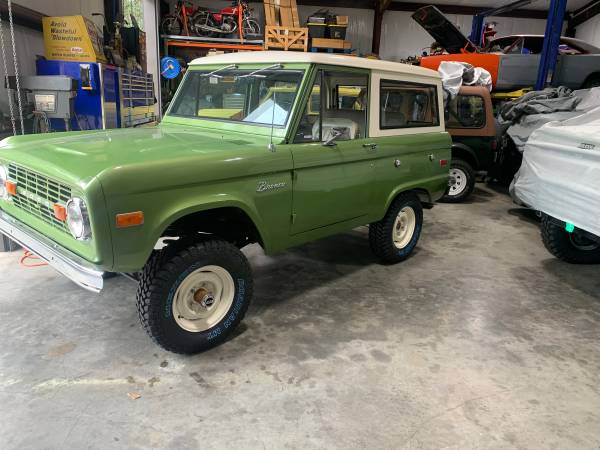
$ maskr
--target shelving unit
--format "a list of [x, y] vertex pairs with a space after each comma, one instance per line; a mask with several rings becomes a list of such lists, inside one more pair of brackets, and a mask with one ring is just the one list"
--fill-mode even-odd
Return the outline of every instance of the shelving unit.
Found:
[[161, 35], [163, 42], [165, 55], [169, 54], [169, 47], [197, 48], [223, 50], [239, 50], [254, 51], [263, 50], [264, 41], [261, 39], [249, 39], [227, 38], [200, 37], [194, 36]]

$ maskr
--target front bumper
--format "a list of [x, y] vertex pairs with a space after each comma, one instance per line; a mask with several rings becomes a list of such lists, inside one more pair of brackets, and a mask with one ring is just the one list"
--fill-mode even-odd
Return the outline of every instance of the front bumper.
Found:
[[59, 246], [55, 243], [36, 232], [32, 229], [1, 210], [0, 211], [0, 232], [38, 256], [45, 261], [56, 270], [80, 286], [90, 291], [97, 293], [103, 288], [103, 271], [76, 255]]

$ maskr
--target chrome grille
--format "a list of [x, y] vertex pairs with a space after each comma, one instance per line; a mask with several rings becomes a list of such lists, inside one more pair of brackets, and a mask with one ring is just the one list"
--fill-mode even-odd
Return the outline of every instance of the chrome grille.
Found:
[[71, 199], [71, 189], [65, 185], [42, 175], [38, 173], [14, 164], [9, 164], [8, 171], [9, 179], [17, 183], [17, 195], [12, 197], [13, 203], [16, 207], [25, 211], [64, 232], [69, 233], [67, 224], [57, 219], [54, 215], [53, 205], [56, 203], [66, 206], [67, 202]]

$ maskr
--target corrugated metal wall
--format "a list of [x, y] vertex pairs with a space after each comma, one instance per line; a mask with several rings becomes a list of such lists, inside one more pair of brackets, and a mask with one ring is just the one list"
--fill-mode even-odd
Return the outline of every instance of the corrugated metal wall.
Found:
[[[424, 47], [428, 48], [433, 41], [432, 37], [419, 25], [411, 18], [411, 12], [387, 11], [383, 19], [380, 55], [383, 59], [392, 60], [398, 60], [413, 55], [419, 55]], [[543, 34], [545, 29], [545, 20], [493, 17], [488, 20], [497, 23], [497, 36], [516, 34]], [[467, 37], [470, 33], [473, 16], [461, 15], [448, 15], [449, 18]]]
[[[417, 24], [411, 18], [409, 12], [387, 11], [384, 16], [382, 28], [381, 50], [380, 55], [383, 59], [396, 60], [420, 54], [422, 48], [430, 45], [432, 38]], [[370, 53], [372, 46], [372, 34], [374, 18], [374, 12], [370, 10], [351, 8], [326, 8], [336, 15], [348, 15], [350, 19], [346, 37], [360, 53]], [[500, 17], [490, 19], [498, 23], [497, 27], [499, 35], [514, 34], [544, 34], [545, 20], [520, 19]], [[450, 19], [467, 35], [470, 31], [472, 16], [460, 15], [449, 15]], [[217, 9], [229, 6], [230, 2], [219, 0], [215, 1], [199, 0], [194, 3], [208, 8]], [[316, 6], [307, 6], [301, 5], [298, 7], [301, 23], [304, 23], [309, 15], [320, 8]], [[259, 19], [259, 23], [264, 23], [264, 15], [263, 6], [259, 3], [251, 3], [255, 16]], [[175, 0], [170, 0], [171, 4], [175, 4]]]
[[599, 47], [600, 47], [600, 16], [596, 16], [591, 19], [578, 26], [576, 33], [576, 37]]

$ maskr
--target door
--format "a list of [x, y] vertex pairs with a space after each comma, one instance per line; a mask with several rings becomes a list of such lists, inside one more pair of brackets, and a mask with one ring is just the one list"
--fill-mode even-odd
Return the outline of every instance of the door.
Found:
[[373, 206], [382, 213], [381, 206], [385, 205], [391, 194], [413, 188], [423, 188], [435, 195], [442, 194], [448, 182], [448, 165], [451, 143], [449, 137], [445, 132], [442, 111], [444, 106], [440, 93], [442, 88], [440, 79], [420, 77], [406, 74], [376, 73], [371, 75], [372, 118], [369, 135], [377, 139], [378, 146], [375, 167], [376, 173], [373, 190]]
[[313, 85], [291, 147], [294, 162], [293, 177], [293, 201], [291, 234], [296, 234], [358, 218], [367, 215], [371, 198], [374, 169], [374, 155], [376, 148], [368, 138], [368, 101], [369, 73], [362, 70], [318, 69]]

